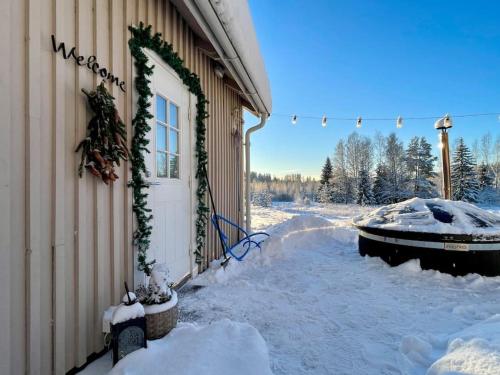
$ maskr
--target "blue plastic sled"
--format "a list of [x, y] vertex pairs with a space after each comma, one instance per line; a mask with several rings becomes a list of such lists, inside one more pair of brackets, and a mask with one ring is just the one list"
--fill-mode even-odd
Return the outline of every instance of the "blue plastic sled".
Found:
[[[238, 225], [234, 223], [222, 216], [213, 214], [211, 218], [211, 221], [215, 228], [215, 229], [219, 231], [222, 238], [225, 249], [225, 251], [238, 261], [242, 261], [247, 254], [251, 249], [257, 247], [261, 251], [261, 243], [265, 241], [270, 235], [264, 232], [259, 232], [253, 233], [249, 235], [245, 230]], [[234, 244], [229, 246], [228, 241], [228, 236], [224, 232], [219, 224], [219, 220], [224, 222], [239, 230], [245, 236]], [[238, 255], [232, 250], [241, 245], [243, 246], [243, 253], [240, 255]], [[266, 237], [259, 241], [254, 239], [255, 237], [260, 235]]]

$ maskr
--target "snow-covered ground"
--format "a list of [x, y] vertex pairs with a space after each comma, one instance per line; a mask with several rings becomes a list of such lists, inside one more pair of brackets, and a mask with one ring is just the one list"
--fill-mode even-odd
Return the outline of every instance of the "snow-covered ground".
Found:
[[[274, 374], [433, 374], [500, 374], [500, 277], [487, 278], [476, 275], [454, 277], [434, 271], [422, 271], [417, 261], [411, 261], [393, 269], [377, 258], [360, 257], [357, 251], [357, 232], [350, 224], [351, 218], [369, 209], [349, 205], [305, 206], [285, 203], [271, 208], [254, 208], [253, 223], [257, 230], [267, 229], [271, 235], [260, 253], [255, 251], [242, 262], [231, 261], [225, 271], [216, 265], [190, 282], [179, 293], [182, 323], [173, 333], [155, 343], [147, 354], [144, 349], [131, 355], [115, 368], [114, 374], [142, 374], [136, 363], [163, 362], [164, 366], [148, 368], [148, 374], [166, 372], [170, 363], [177, 370], [173, 373], [266, 374], [268, 366]], [[110, 366], [108, 356], [88, 368], [87, 373], [104, 373]], [[491, 212], [500, 213], [500, 208], [489, 208]]]

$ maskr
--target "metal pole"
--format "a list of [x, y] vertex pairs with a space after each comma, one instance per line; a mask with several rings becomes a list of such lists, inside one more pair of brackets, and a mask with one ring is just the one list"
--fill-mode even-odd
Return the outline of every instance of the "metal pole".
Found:
[[442, 171], [442, 188], [444, 199], [451, 199], [451, 168], [449, 150], [449, 145], [448, 134], [446, 129], [441, 129], [440, 137], [441, 147]]

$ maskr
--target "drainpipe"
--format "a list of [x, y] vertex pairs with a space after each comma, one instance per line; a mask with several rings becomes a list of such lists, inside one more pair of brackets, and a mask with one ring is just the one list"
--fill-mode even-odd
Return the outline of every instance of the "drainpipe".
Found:
[[245, 198], [246, 210], [245, 214], [246, 220], [245, 219], [246, 227], [246, 231], [251, 234], [251, 216], [250, 193], [250, 172], [251, 174], [250, 165], [250, 134], [264, 127], [268, 117], [267, 113], [262, 113], [260, 116], [260, 122], [256, 125], [248, 129], [245, 134], [245, 160], [246, 164], [245, 171]]

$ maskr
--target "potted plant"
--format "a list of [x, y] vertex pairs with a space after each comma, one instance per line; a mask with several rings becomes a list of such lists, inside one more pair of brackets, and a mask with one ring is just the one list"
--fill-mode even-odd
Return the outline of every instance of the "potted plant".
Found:
[[172, 284], [168, 279], [168, 270], [164, 265], [156, 264], [151, 271], [151, 274], [147, 284], [140, 285], [136, 292], [138, 300], [143, 304], [145, 312], [147, 332], [147, 339], [153, 340], [163, 337], [171, 331], [176, 326], [178, 317], [177, 296], [176, 292], [171, 289]]

